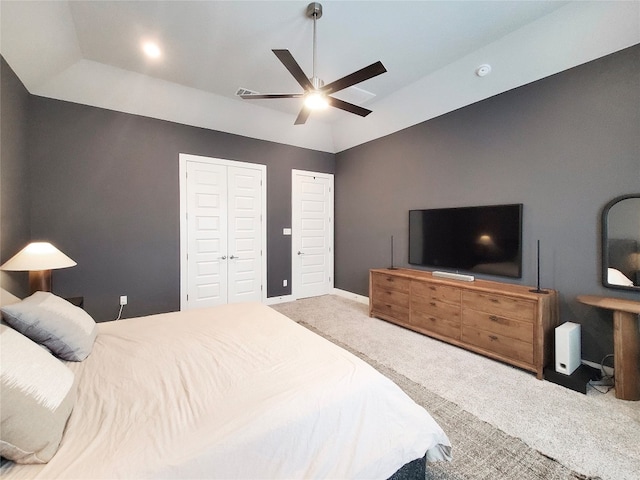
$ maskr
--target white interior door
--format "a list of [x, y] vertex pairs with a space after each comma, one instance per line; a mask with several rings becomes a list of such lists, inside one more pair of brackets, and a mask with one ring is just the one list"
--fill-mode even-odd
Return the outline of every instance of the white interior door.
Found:
[[187, 162], [187, 221], [188, 253], [187, 258], [188, 308], [196, 308], [227, 303], [227, 237], [227, 168], [219, 165], [196, 162]]
[[262, 176], [259, 170], [246, 168], [228, 167], [228, 197], [229, 201], [228, 218], [228, 280], [228, 303], [234, 303], [246, 301], [261, 301], [262, 292], [261, 273], [262, 239], [260, 234], [262, 218], [261, 198]]
[[266, 283], [266, 221], [266, 166], [181, 154], [180, 162], [181, 235], [181, 309], [198, 308], [245, 301], [263, 301], [266, 293], [263, 287]]
[[302, 298], [322, 295], [330, 293], [333, 287], [333, 189], [334, 179], [332, 174], [320, 173], [292, 170], [292, 266], [293, 274], [292, 294], [296, 298]]

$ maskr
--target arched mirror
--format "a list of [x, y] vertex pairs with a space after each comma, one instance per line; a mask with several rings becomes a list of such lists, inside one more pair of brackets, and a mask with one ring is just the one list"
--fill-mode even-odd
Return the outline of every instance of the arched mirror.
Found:
[[631, 194], [615, 198], [606, 205], [602, 214], [602, 279], [604, 287], [640, 291], [640, 194]]

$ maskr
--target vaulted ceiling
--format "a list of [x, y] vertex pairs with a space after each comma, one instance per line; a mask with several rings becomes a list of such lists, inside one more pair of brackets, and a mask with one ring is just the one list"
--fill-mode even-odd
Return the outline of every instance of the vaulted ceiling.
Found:
[[[306, 16], [307, 1], [1, 1], [0, 6], [0, 52], [32, 94], [183, 123], [323, 151], [338, 152], [630, 46], [640, 42], [640, 2], [570, 1], [322, 1], [323, 15], [317, 22], [317, 76], [328, 83], [380, 59], [388, 72], [335, 95], [374, 111], [365, 119], [336, 109], [313, 113], [306, 125], [293, 125], [302, 100], [242, 100], [235, 94], [240, 87], [263, 93], [297, 93], [301, 88], [270, 49], [288, 49], [309, 77], [312, 73], [313, 22]], [[144, 41], [154, 41], [162, 52], [158, 59], [149, 59], [140, 50]], [[485, 64], [492, 66], [490, 75], [477, 76], [476, 69]]]

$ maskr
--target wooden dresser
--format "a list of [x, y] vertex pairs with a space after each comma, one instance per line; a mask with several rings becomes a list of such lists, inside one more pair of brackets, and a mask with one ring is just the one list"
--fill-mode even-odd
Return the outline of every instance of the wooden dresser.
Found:
[[551, 289], [547, 295], [531, 292], [532, 287], [482, 280], [469, 282], [432, 277], [430, 272], [407, 269], [372, 269], [370, 273], [370, 285], [369, 294], [370, 316], [380, 318], [441, 340], [536, 373], [538, 379], [542, 379], [544, 366], [552, 362], [552, 355], [554, 330], [559, 322], [557, 292]]

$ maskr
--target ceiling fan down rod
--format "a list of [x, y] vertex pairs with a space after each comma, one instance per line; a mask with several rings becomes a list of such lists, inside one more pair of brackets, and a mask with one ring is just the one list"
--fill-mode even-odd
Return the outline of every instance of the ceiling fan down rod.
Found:
[[313, 47], [312, 70], [312, 74], [311, 81], [315, 89], [322, 87], [322, 83], [316, 75], [317, 47], [316, 20], [322, 17], [322, 5], [318, 2], [312, 2], [307, 6], [306, 15], [313, 20]]

